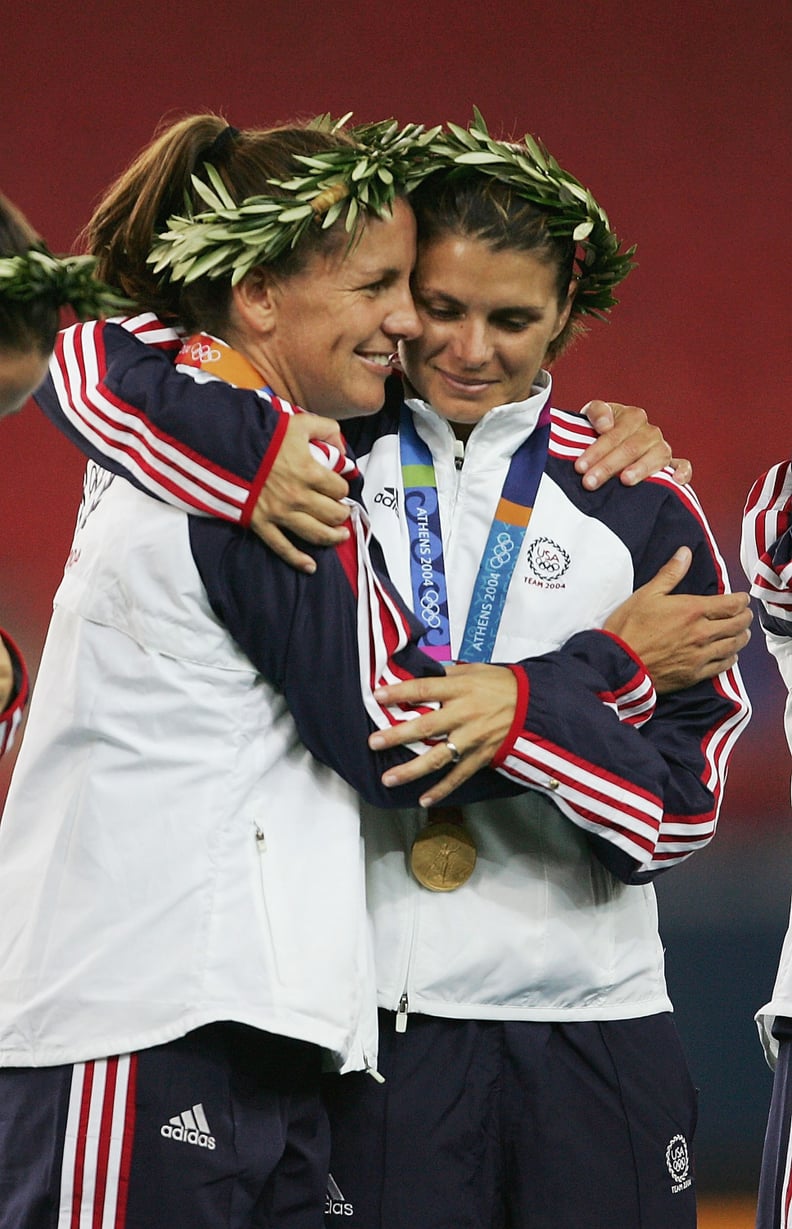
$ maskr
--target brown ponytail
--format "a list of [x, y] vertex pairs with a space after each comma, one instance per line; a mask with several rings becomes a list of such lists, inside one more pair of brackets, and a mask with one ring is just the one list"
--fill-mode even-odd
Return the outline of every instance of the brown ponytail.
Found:
[[178, 292], [162, 290], [152, 276], [146, 261], [154, 239], [171, 213], [184, 213], [186, 201], [194, 196], [190, 186], [190, 177], [200, 163], [202, 151], [206, 151], [227, 125], [221, 117], [208, 114], [189, 117], [172, 125], [154, 139], [108, 189], [82, 234], [82, 239], [88, 250], [97, 257], [97, 276], [117, 287], [142, 306], [171, 316], [178, 315]]
[[[168, 216], [185, 213], [187, 207], [198, 213], [204, 206], [190, 180], [208, 161], [217, 168], [235, 202], [256, 195], [283, 191], [270, 185], [272, 180], [286, 180], [302, 170], [294, 155], [308, 155], [350, 143], [349, 137], [298, 124], [269, 129], [236, 131], [223, 118], [209, 113], [188, 117], [169, 126], [143, 151], [107, 191], [81, 237], [88, 250], [98, 258], [97, 276], [115, 286], [144, 308], [181, 321], [188, 329], [199, 325], [215, 332], [226, 317], [230, 295], [230, 279], [201, 279], [186, 286], [155, 277], [147, 259], [156, 235], [163, 230]], [[331, 248], [337, 240], [333, 233], [317, 227], [296, 250], [285, 253], [275, 266], [278, 274], [285, 277], [301, 268], [311, 250]]]

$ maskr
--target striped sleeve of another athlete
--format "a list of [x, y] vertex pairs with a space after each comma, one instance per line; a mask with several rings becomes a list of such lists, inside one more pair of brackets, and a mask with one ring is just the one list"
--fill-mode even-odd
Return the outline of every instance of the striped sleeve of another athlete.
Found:
[[792, 563], [788, 558], [788, 548], [780, 551], [775, 548], [792, 526], [792, 462], [786, 461], [771, 468], [755, 482], [749, 494], [744, 515], [741, 548], [741, 562], [750, 583], [751, 594], [763, 602], [772, 616], [784, 620], [792, 620]]

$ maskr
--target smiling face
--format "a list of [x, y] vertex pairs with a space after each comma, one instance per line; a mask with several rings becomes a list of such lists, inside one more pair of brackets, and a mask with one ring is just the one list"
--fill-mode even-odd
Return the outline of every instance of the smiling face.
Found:
[[527, 398], [551, 341], [562, 331], [571, 310], [571, 297], [559, 305], [556, 267], [529, 252], [510, 248], [495, 250], [486, 241], [454, 233], [445, 233], [420, 246], [413, 287], [415, 300], [422, 327], [421, 336], [400, 346], [401, 363], [411, 385], [438, 413], [464, 432], [468, 430], [495, 406]]
[[[401, 340], [416, 336], [420, 327], [411, 296], [410, 279], [415, 257], [415, 220], [409, 205], [397, 199], [391, 218], [368, 218], [351, 251], [344, 240], [334, 251], [313, 255], [301, 271], [262, 288], [261, 314], [249, 316], [254, 330], [237, 328], [235, 340], [277, 393], [312, 412], [338, 418], [375, 412], [383, 405], [385, 380], [391, 371], [391, 360]], [[239, 311], [232, 308], [232, 323], [240, 326]]]
[[18, 411], [46, 376], [49, 354], [42, 354], [37, 350], [0, 349], [0, 417]]

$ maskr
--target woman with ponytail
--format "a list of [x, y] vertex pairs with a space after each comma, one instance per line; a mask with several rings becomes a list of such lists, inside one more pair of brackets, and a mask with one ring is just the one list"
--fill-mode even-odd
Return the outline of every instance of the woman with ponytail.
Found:
[[[72, 548], [58, 592], [26, 730], [0, 830], [0, 1227], [14, 1229], [100, 1223], [122, 1229], [321, 1229], [330, 1142], [319, 1089], [321, 1068], [376, 1070], [376, 1006], [367, 921], [357, 791], [383, 807], [439, 800], [450, 787], [437, 778], [453, 764], [455, 785], [508, 751], [521, 730], [519, 669], [484, 665], [466, 688], [486, 734], [460, 766], [444, 709], [430, 704], [443, 667], [415, 648], [419, 628], [377, 566], [356, 469], [340, 448], [325, 444], [315, 454], [349, 483], [348, 534], [335, 549], [314, 551], [315, 576], [290, 569], [239, 523], [248, 497], [232, 474], [175, 451], [166, 431], [150, 432], [127, 406], [141, 380], [148, 388], [177, 374], [182, 400], [219, 435], [230, 432], [221, 393], [246, 388], [276, 447], [299, 412], [371, 414], [380, 407], [397, 344], [419, 332], [408, 283], [415, 255], [415, 222], [403, 192], [422, 149], [423, 130], [382, 125], [349, 134], [328, 122], [237, 132], [215, 117], [195, 115], [163, 132], [107, 192], [86, 232], [99, 273], [136, 304], [137, 314], [79, 336], [101, 335], [91, 363], [71, 331], [60, 338], [51, 388], [109, 449], [124, 455], [132, 477], [150, 472], [153, 455], [173, 505], [152, 498], [90, 460]], [[379, 686], [404, 677], [422, 677], [428, 694], [408, 709], [379, 703]], [[374, 753], [367, 739], [412, 716], [420, 726], [407, 749]], [[517, 790], [512, 771], [478, 773], [460, 798]], [[141, 370], [117, 360], [131, 334], [149, 337]], [[88, 408], [78, 385], [99, 373], [102, 395]], [[224, 521], [187, 513], [187, 491], [203, 513], [235, 508]], [[399, 767], [409, 779], [388, 787]]]

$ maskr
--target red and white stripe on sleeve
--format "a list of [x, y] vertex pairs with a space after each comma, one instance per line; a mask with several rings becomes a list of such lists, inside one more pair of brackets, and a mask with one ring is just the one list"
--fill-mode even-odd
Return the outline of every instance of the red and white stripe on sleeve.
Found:
[[750, 715], [747, 697], [732, 670], [717, 679], [718, 690], [730, 699], [726, 715], [711, 728], [701, 744], [705, 762], [703, 781], [713, 802], [706, 811], [689, 814], [676, 814], [666, 809], [667, 800], [611, 770], [607, 770], [538, 735], [522, 730], [510, 751], [497, 762], [498, 770], [527, 786], [533, 786], [549, 793], [553, 801], [577, 826], [605, 839], [628, 854], [639, 866], [642, 873], [651, 874], [683, 860], [709, 842], [715, 833], [728, 760], [734, 745]]
[[635, 674], [620, 687], [599, 694], [601, 701], [613, 708], [621, 721], [639, 728], [650, 720], [655, 710], [657, 698], [654, 685], [642, 662], [636, 657], [629, 645], [614, 634], [604, 629], [602, 633], [612, 637], [635, 662]]
[[[643, 723], [639, 736], [665, 758], [668, 769], [662, 790], [645, 789], [619, 772], [618, 756], [608, 766], [595, 764], [574, 751], [537, 733], [523, 731], [495, 767], [518, 780], [548, 792], [559, 809], [580, 827], [600, 837], [627, 853], [638, 865], [640, 876], [648, 876], [683, 860], [706, 844], [715, 833], [730, 756], [737, 740], [750, 717], [750, 703], [737, 670], [725, 671], [710, 681], [709, 724], [705, 725], [700, 715], [694, 721], [702, 729], [697, 743], [694, 738], [688, 763], [678, 762], [681, 748], [672, 742], [670, 753], [663, 716], [656, 710], [654, 720]], [[729, 592], [726, 568], [694, 492], [678, 486], [665, 470], [647, 480], [671, 487], [698, 521], [712, 559], [719, 592]], [[622, 721], [630, 720], [631, 710], [640, 720], [642, 706], [651, 699], [642, 693], [641, 673], [620, 697], [600, 696], [600, 700], [616, 708]], [[685, 721], [684, 712], [669, 708], [666, 722]], [[585, 753], [585, 738], [574, 743]], [[684, 693], [674, 702], [684, 707]]]
[[548, 791], [554, 804], [578, 826], [594, 834], [604, 837], [644, 866], [652, 859], [658, 841], [663, 818], [663, 800], [626, 779], [606, 770], [535, 734], [523, 731], [516, 740], [512, 750], [499, 761], [497, 769], [518, 782]]
[[599, 437], [588, 419], [584, 415], [554, 408], [552, 413], [549, 446], [550, 455], [572, 460], [576, 459]]
[[[351, 512], [347, 526], [351, 529], [349, 538], [335, 548], [357, 601], [360, 688], [367, 714], [380, 730], [414, 718], [437, 707], [435, 703], [419, 706], [396, 705], [384, 706], [375, 700], [373, 693], [376, 688], [401, 683], [414, 677], [405, 670], [401, 670], [392, 659], [410, 643], [410, 627], [402, 607], [393, 597], [374, 568], [370, 556], [372, 533], [368, 517], [364, 509], [355, 500], [346, 500]], [[416, 755], [426, 751], [431, 744], [426, 741], [407, 744]]]
[[[106, 369], [105, 351], [99, 322], [90, 322], [68, 329], [59, 336], [50, 371], [63, 411], [78, 432], [106, 456], [117, 462], [152, 493], [185, 510], [222, 517], [234, 523], [241, 521], [251, 488], [157, 429], [139, 410], [115, 396], [104, 384]], [[177, 332], [161, 324], [151, 313], [137, 317], [115, 321], [146, 343], [169, 351], [181, 343]]]
[[740, 557], [742, 565], [750, 584], [751, 595], [761, 601], [771, 616], [792, 623], [792, 561], [787, 561], [790, 551], [783, 551], [774, 559], [773, 548], [788, 532], [792, 523], [792, 461], [785, 461], [774, 466], [756, 480], [748, 496], [743, 519]]

